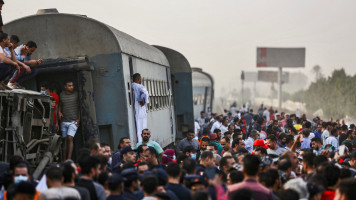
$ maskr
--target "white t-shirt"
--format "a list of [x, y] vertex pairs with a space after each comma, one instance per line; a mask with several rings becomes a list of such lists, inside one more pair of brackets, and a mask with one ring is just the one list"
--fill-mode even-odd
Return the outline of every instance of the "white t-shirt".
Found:
[[200, 128], [199, 123], [195, 121], [195, 139], [198, 139], [198, 130], [200, 130]]
[[[3, 53], [5, 57], [10, 58], [11, 58], [11, 55], [1, 47], [0, 48], [0, 52], [2, 55]], [[2, 63], [1, 60], [0, 63]]]
[[221, 137], [224, 137], [224, 133], [228, 131], [228, 127], [227, 127], [223, 125], [221, 125], [220, 128], [222, 135]]

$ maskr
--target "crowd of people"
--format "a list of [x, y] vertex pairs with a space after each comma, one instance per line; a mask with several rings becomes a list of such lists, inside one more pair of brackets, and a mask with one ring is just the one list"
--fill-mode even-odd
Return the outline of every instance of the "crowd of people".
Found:
[[308, 121], [305, 115], [299, 117], [294, 114], [282, 113], [262, 107], [256, 112], [243, 110], [235, 112], [228, 111], [221, 115], [213, 113], [208, 116], [203, 112], [196, 122], [196, 128], [186, 133], [186, 137], [178, 142], [174, 148], [163, 149], [158, 143], [150, 139], [151, 135], [150, 129], [143, 129], [141, 134], [142, 140], [133, 147], [129, 138], [125, 137], [120, 139], [118, 149], [113, 152], [108, 144], [100, 144], [96, 141], [89, 141], [86, 146], [78, 152], [76, 162], [71, 160], [49, 167], [39, 181], [32, 177], [28, 163], [21, 156], [13, 156], [8, 163], [1, 162], [0, 183], [2, 187], [0, 199], [110, 199], [127, 199], [131, 200], [142, 199], [182, 200], [228, 199], [256, 199], [280, 200], [308, 199], [312, 200], [347, 199], [356, 199], [356, 194], [353, 190], [356, 186], [356, 156], [355, 125], [331, 120], [324, 121], [318, 117]]

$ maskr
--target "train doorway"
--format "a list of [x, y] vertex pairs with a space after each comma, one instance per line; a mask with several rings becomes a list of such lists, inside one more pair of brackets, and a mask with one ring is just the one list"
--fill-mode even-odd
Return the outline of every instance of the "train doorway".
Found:
[[[53, 87], [55, 93], [59, 95], [64, 89], [64, 85], [67, 80], [73, 81], [74, 86], [74, 90], [78, 92], [80, 111], [80, 115], [81, 122], [74, 139], [73, 159], [76, 159], [76, 152], [85, 145], [88, 140], [91, 139], [98, 138], [98, 131], [96, 123], [96, 114], [93, 99], [89, 96], [93, 94], [93, 89], [92, 74], [93, 68], [90, 66], [85, 58], [78, 58], [74, 59], [67, 59], [45, 60], [42, 65], [38, 69], [38, 74], [35, 79], [28, 82], [27, 88], [32, 88], [33, 90], [40, 91], [40, 86], [45, 83]], [[56, 133], [61, 135], [60, 130]]]

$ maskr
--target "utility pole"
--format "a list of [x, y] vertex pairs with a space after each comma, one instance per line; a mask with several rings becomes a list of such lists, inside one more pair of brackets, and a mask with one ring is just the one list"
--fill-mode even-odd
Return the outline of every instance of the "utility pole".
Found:
[[278, 67], [279, 71], [278, 69], [278, 89], [279, 87], [278, 94], [278, 109], [280, 112], [282, 105], [282, 67]]
[[244, 88], [243, 87], [245, 76], [243, 69], [241, 72], [241, 95], [242, 105], [244, 102]]

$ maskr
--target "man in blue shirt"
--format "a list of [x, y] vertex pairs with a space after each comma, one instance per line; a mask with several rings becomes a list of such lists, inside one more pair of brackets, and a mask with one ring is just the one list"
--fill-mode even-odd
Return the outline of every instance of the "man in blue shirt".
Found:
[[168, 184], [166, 185], [166, 189], [168, 189], [172, 191], [180, 200], [189, 200], [191, 199], [190, 190], [182, 185], [180, 182], [180, 178], [182, 174], [179, 164], [175, 163], [169, 163], [166, 169], [168, 176]]
[[177, 149], [177, 153], [178, 153], [182, 152], [184, 148], [191, 145], [194, 148], [195, 152], [199, 150], [199, 144], [198, 140], [194, 139], [195, 133], [194, 135], [194, 130], [188, 130], [188, 132], [186, 134], [186, 138], [182, 139], [178, 144]]
[[319, 124], [318, 123], [316, 131], [314, 133], [316, 138], [317, 137], [321, 139], [322, 131], [322, 126], [323, 125]]

